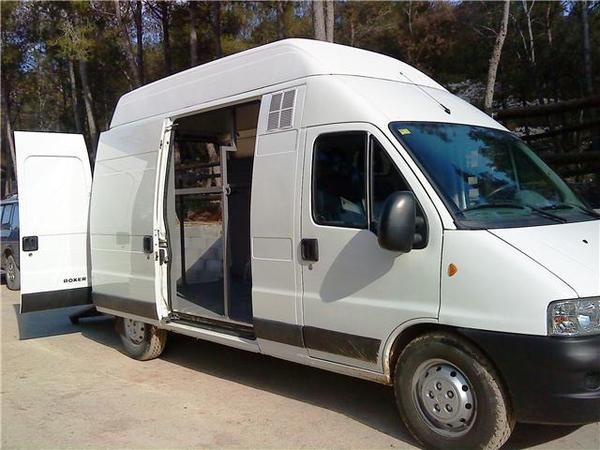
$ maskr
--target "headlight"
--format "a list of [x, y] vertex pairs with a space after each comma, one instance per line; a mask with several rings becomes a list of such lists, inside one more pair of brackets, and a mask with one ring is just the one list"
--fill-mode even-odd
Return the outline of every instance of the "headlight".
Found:
[[548, 308], [548, 334], [556, 336], [576, 336], [594, 334], [600, 333], [600, 297], [563, 300], [551, 302]]

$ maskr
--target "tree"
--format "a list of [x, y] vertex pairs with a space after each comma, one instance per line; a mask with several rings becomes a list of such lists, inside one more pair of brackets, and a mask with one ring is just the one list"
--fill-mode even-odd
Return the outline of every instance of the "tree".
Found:
[[131, 83], [133, 89], [141, 86], [142, 82], [139, 69], [136, 60], [136, 53], [134, 52], [129, 31], [128, 20], [121, 9], [121, 5], [124, 4], [129, 8], [129, 2], [124, 3], [119, 0], [114, 0], [114, 4], [116, 19], [120, 32], [120, 38], [118, 42], [124, 55], [125, 55], [130, 69]]
[[13, 106], [10, 96], [15, 93], [16, 84], [18, 80], [19, 67], [23, 64], [24, 48], [24, 41], [17, 31], [18, 16], [17, 5], [14, 3], [3, 6], [3, 12], [1, 16], [0, 41], [0, 53], [2, 57], [2, 63], [0, 97], [1, 102], [0, 106], [1, 124], [0, 142], [3, 150], [1, 159], [3, 174], [3, 180], [2, 191], [4, 195], [14, 191], [16, 176], [16, 157], [13, 130]]
[[314, 37], [318, 40], [327, 41], [327, 35], [325, 25], [325, 21], [324, 10], [322, 1], [315, 1], [312, 3], [313, 19]]
[[96, 121], [94, 102], [88, 74], [88, 61], [93, 51], [94, 42], [93, 35], [95, 27], [85, 16], [89, 11], [87, 4], [78, 4], [70, 9], [66, 3], [66, 9], [61, 10], [57, 27], [61, 34], [50, 42], [58, 48], [60, 53], [69, 60], [69, 75], [72, 92], [73, 113], [75, 117], [76, 128], [82, 129], [78, 119], [78, 110], [77, 91], [74, 73], [74, 62], [77, 61], [81, 83], [85, 110], [88, 128], [91, 159], [94, 160], [98, 138], [98, 129]]
[[140, 79], [140, 84], [144, 84], [145, 80], [144, 64], [143, 49], [143, 6], [141, 0], [136, 0], [135, 5], [135, 9], [133, 14], [136, 30], [136, 63], [138, 75], [139, 81]]
[[188, 4], [190, 23], [190, 65], [193, 67], [198, 64], [198, 32], [197, 34], [198, 21], [197, 2], [193, 0], [189, 0]]
[[489, 65], [488, 74], [485, 92], [484, 104], [484, 108], [486, 112], [490, 113], [492, 109], [493, 100], [496, 77], [504, 43], [507, 34], [510, 5], [510, 0], [505, 0], [502, 19], [499, 31], [497, 35], [492, 54], [489, 61]]
[[215, 42], [215, 46], [216, 58], [219, 58], [223, 56], [222, 42], [221, 13], [221, 3], [217, 1], [210, 3], [210, 10], [209, 15], [210, 19], [210, 23], [213, 33]]
[[321, 1], [313, 1], [312, 5], [313, 15], [313, 26], [314, 36], [316, 39], [330, 42], [334, 42], [335, 8], [333, 0]]
[[147, 5], [154, 16], [159, 20], [162, 34], [162, 51], [164, 70], [164, 76], [169, 76], [172, 72], [172, 58], [170, 34], [170, 25], [171, 3], [166, 1], [157, 0], [153, 1], [147, 1]]
[[333, 0], [326, 0], [326, 38], [328, 42], [334, 42], [335, 14], [334, 7], [335, 9], [335, 4]]
[[582, 39], [582, 43], [584, 74], [586, 94], [590, 96], [593, 95], [593, 87], [592, 64], [591, 57], [590, 38], [587, 0], [583, 0], [579, 5], [581, 9], [581, 19]]

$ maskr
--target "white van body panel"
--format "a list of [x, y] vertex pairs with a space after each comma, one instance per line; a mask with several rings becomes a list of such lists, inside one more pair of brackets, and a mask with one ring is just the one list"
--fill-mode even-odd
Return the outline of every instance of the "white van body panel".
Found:
[[266, 87], [319, 75], [344, 74], [395, 80], [407, 83], [415, 83], [444, 91], [442, 86], [418, 70], [395, 59], [371, 52], [345, 46], [305, 39], [288, 39], [283, 41], [275, 42], [184, 71], [161, 80], [151, 83], [121, 97], [115, 111], [110, 128], [154, 116], [165, 116], [175, 111], [227, 98], [235, 94], [246, 93], [251, 96], [252, 92]]
[[[297, 261], [297, 244], [300, 234], [300, 203], [303, 155], [302, 146], [304, 135], [300, 130], [306, 86], [296, 86], [295, 109], [291, 128], [272, 132], [267, 131], [268, 116], [272, 93], [263, 97], [259, 114], [256, 145], [253, 166], [251, 200], [251, 253], [252, 275], [252, 302], [254, 318], [277, 322], [297, 327], [302, 326], [302, 288], [301, 271]], [[307, 355], [306, 349], [259, 338], [257, 341], [263, 353], [284, 357], [301, 358]]]
[[30, 297], [31, 294], [44, 294], [48, 297], [58, 292], [57, 303], [49, 307], [67, 306], [80, 303], [69, 303], [67, 291], [82, 292], [83, 296], [90, 285], [88, 244], [88, 217], [91, 182], [91, 171], [85, 142], [82, 135], [55, 133], [23, 132], [15, 131], [15, 138], [20, 209], [20, 239], [32, 236], [38, 238], [38, 250], [26, 251], [20, 245], [22, 312], [37, 310], [39, 305], [49, 305], [50, 300], [39, 297]]
[[[550, 301], [577, 297], [577, 292], [529, 255], [508, 244], [487, 230], [445, 230], [444, 235], [441, 293], [442, 298], [439, 317], [440, 322], [446, 325], [493, 331], [537, 335], [547, 335], [547, 308]], [[447, 274], [447, 267], [452, 263], [458, 268], [457, 273], [451, 277]]]
[[583, 222], [542, 226], [538, 227], [490, 230], [490, 232], [539, 263], [553, 273], [567, 284], [581, 297], [588, 297], [600, 295], [600, 221]]
[[145, 317], [156, 318], [155, 263], [153, 254], [146, 254], [143, 250], [143, 237], [153, 235], [156, 171], [163, 121], [159, 119], [152, 119], [112, 129], [101, 134], [97, 153], [92, 194], [90, 218], [90, 232], [92, 271], [92, 296], [95, 304], [101, 307], [120, 310]]

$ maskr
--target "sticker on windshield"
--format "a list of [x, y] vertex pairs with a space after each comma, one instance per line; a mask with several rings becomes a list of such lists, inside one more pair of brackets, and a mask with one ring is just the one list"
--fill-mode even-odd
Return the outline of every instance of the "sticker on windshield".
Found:
[[407, 135], [411, 134], [411, 131], [409, 129], [405, 128], [401, 128], [400, 130], [399, 128], [399, 133], [402, 135]]

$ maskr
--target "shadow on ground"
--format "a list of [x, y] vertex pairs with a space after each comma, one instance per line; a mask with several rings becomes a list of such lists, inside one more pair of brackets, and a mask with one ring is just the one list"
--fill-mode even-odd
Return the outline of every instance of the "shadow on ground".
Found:
[[[70, 323], [69, 315], [80, 311], [86, 308], [80, 306], [21, 314], [19, 312], [20, 308], [20, 304], [13, 304], [19, 333], [19, 340], [23, 340], [75, 333], [81, 332], [81, 326]], [[91, 324], [95, 321], [110, 321], [109, 317], [103, 316], [88, 320], [87, 324]]]
[[517, 450], [523, 449], [538, 445], [542, 445], [546, 443], [568, 435], [576, 431], [581, 426], [567, 426], [547, 425], [525, 424], [518, 423], [513, 432], [510, 439], [503, 447], [504, 450], [512, 449]]
[[[175, 334], [170, 333], [168, 345], [160, 359], [200, 372], [334, 411], [411, 445], [417, 445], [401, 422], [395, 406], [393, 391], [390, 387], [281, 360]], [[80, 325], [71, 325], [68, 315], [78, 310], [74, 308], [26, 314], [22, 316], [18, 314], [18, 305], [15, 305], [21, 339], [80, 332], [87, 338], [121, 352], [120, 341], [114, 330], [114, 322], [109, 316], [83, 319]], [[503, 449], [521, 449], [549, 442], [574, 432], [578, 427], [518, 424], [511, 438]]]

